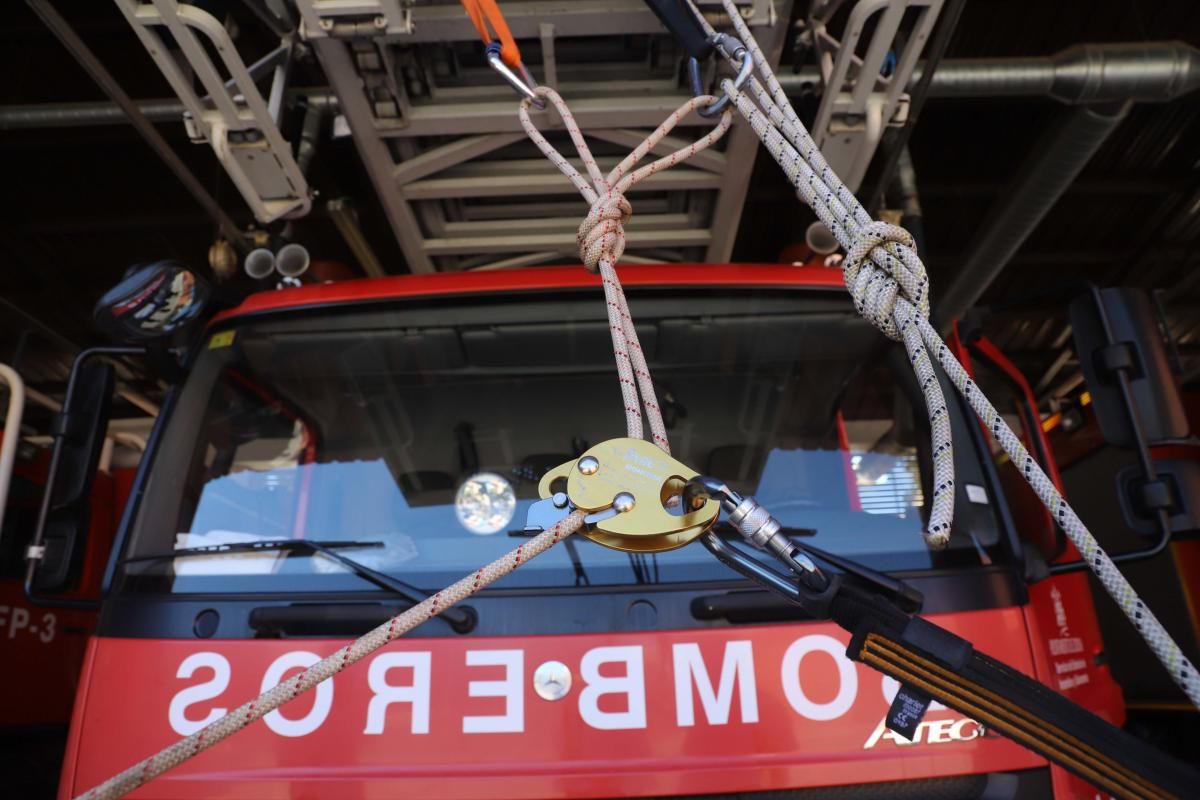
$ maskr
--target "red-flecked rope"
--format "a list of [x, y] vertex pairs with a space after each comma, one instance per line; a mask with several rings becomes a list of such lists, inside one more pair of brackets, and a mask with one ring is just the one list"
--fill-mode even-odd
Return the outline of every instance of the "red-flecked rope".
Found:
[[379, 626], [363, 636], [201, 729], [78, 796], [75, 800], [111, 800], [122, 796], [225, 739], [424, 622], [509, 573], [578, 530], [583, 522], [583, 511], [575, 511], [550, 529], [534, 537], [507, 554], [474, 572]]
[[624, 225], [632, 216], [632, 207], [624, 194], [631, 186], [656, 173], [676, 165], [711, 146], [723, 136], [732, 123], [731, 111], [724, 112], [714, 127], [698, 140], [638, 169], [633, 169], [680, 121], [691, 113], [716, 101], [712, 96], [693, 97], [675, 110], [607, 175], [603, 175], [566, 103], [552, 88], [540, 87], [535, 92], [556, 108], [588, 174], [586, 179], [551, 145], [537, 128], [529, 113], [530, 99], [522, 100], [519, 113], [522, 124], [530, 139], [579, 191], [591, 208], [580, 226], [577, 238], [583, 263], [602, 277], [628, 432], [630, 438], [643, 438], [641, 407], [645, 410], [654, 443], [669, 453], [669, 444], [653, 384], [615, 267], [626, 246]]
[[[731, 113], [727, 110], [713, 129], [693, 143], [630, 173], [634, 166], [692, 111], [715, 101], [711, 96], [696, 97], [683, 104], [606, 176], [602, 175], [563, 99], [552, 90], [542, 86], [536, 91], [556, 106], [592, 180], [592, 186], [538, 133], [528, 114], [529, 100], [523, 100], [519, 114], [529, 136], [574, 184], [592, 207], [580, 228], [578, 239], [584, 264], [602, 275], [618, 372], [625, 405], [628, 436], [643, 438], [641, 407], [645, 409], [654, 443], [669, 454], [669, 443], [649, 371], [615, 267], [626, 245], [623, 225], [633, 212], [623, 193], [640, 180], [683, 161], [719, 140], [731, 125]], [[114, 800], [211, 747], [458, 602], [475, 593], [578, 530], [583, 524], [584, 511], [574, 511], [559, 523], [504, 556], [465, 577], [205, 727], [78, 796], [75, 800]]]

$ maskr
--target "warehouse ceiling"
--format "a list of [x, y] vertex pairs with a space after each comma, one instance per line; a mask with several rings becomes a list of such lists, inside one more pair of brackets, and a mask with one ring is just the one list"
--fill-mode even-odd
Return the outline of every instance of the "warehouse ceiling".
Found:
[[[518, 132], [515, 95], [489, 70], [456, 1], [415, 3], [415, 33], [362, 39], [317, 39], [293, 52], [280, 129], [296, 143], [309, 108], [321, 111], [307, 181], [316, 192], [311, 213], [293, 222], [288, 233], [321, 259], [388, 273], [573, 264], [574, 229], [586, 206]], [[102, 340], [89, 324], [92, 304], [131, 265], [172, 256], [204, 271], [218, 230], [210, 216], [122, 117], [85, 71], [26, 4], [14, 4], [0, 33], [0, 61], [9, 77], [0, 93], [0, 150], [8, 199], [0, 236], [0, 360], [17, 361], [36, 388], [59, 394], [73, 349]], [[1081, 390], [1063, 306], [1087, 282], [1157, 289], [1184, 381], [1200, 381], [1200, 105], [1200, 93], [1169, 101], [1098, 105], [1094, 113], [1113, 116], [1115, 128], [978, 300], [982, 327], [1019, 363], [1047, 407]], [[935, 303], [980, 256], [975, 245], [1013, 196], [1015, 183], [1056, 132], [1079, 122], [1080, 109], [1044, 96], [962, 98], [931, 90], [908, 141], [921, 207]], [[555, 2], [503, 2], [533, 73], [557, 86], [582, 116], [602, 163], [613, 162], [632, 145], [633, 130], [649, 128], [684, 98], [679, 48], [637, 0]], [[629, 252], [635, 261], [776, 261], [812, 219], [768, 158], [755, 158], [756, 142], [743, 131], [727, 139], [720, 153], [669, 174], [636, 196]], [[979, 59], [1049, 57], [1080, 43], [1200, 41], [1200, 6], [1193, 2], [1057, 2], [969, 0], [950, 36], [942, 69]], [[54, 4], [128, 95], [139, 101], [171, 101], [150, 116], [172, 150], [240, 228], [255, 225], [254, 214], [208, 146], [190, 141], [170, 86], [114, 2], [69, 3]], [[807, 121], [820, 102], [812, 51], [795, 34], [811, 10], [806, 2], [742, 2]], [[196, 3], [224, 22], [248, 64], [280, 41], [265, 22], [274, 1]], [[886, 133], [858, 193], [868, 203], [879, 195], [881, 168], [908, 134], [893, 128]], [[20, 121], [31, 106], [98, 110], [91, 123], [66, 127]], [[157, 396], [156, 381], [131, 370], [124, 376], [136, 396]], [[344, 237], [347, 219], [357, 219], [367, 249]], [[241, 276], [224, 285], [231, 295], [255, 288]]]

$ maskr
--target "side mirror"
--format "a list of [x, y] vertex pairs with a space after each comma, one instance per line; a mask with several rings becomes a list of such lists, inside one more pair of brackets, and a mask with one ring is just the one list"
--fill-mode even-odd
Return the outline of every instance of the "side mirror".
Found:
[[94, 348], [80, 353], [72, 367], [63, 408], [56, 420], [53, 432], [54, 439], [47, 484], [32, 544], [27, 554], [26, 591], [32, 601], [52, 605], [83, 605], [82, 601], [49, 600], [36, 595], [41, 592], [61, 593], [74, 587], [80, 576], [88, 531], [90, 493], [106, 435], [115, 383], [115, 371], [112, 365], [97, 357], [105, 355], [141, 354], [143, 350], [130, 348]]
[[[1195, 494], [1200, 478], [1185, 466], [1152, 459], [1150, 444], [1188, 436], [1188, 424], [1148, 296], [1140, 290], [1121, 288], [1101, 290], [1091, 284], [1085, 294], [1071, 303], [1069, 311], [1076, 347], [1101, 434], [1110, 445], [1136, 451], [1138, 463], [1117, 473], [1115, 489], [1127, 524], [1134, 532], [1157, 536], [1154, 544], [1112, 557], [1119, 564], [1153, 557], [1167, 548], [1173, 532], [1194, 529]], [[1052, 565], [1052, 574], [1082, 568], [1083, 561]]]
[[104, 294], [96, 304], [93, 314], [97, 327], [118, 342], [139, 343], [165, 339], [188, 326], [200, 316], [211, 296], [211, 287], [205, 280], [178, 262], [167, 260], [130, 269], [120, 283]]
[[[1142, 290], [1124, 288], [1098, 289], [1094, 287], [1070, 304], [1069, 312], [1076, 348], [1102, 435], [1113, 446], [1138, 449], [1142, 442], [1149, 444], [1188, 436], [1188, 423], [1149, 298]], [[1122, 385], [1126, 381], [1128, 385], [1128, 400]], [[1138, 436], [1135, 425], [1140, 425], [1142, 436]]]

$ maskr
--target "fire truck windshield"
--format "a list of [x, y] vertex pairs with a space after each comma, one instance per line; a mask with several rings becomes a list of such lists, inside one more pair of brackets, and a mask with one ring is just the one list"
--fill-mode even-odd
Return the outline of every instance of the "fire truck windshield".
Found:
[[[167, 421], [117, 576], [124, 590], [167, 592], [351, 592], [375, 588], [321, 552], [236, 549], [207, 556], [136, 561], [137, 556], [182, 548], [296, 538], [384, 541], [384, 546], [352, 551], [354, 560], [426, 590], [437, 589], [514, 547], [543, 473], [604, 439], [626, 435], [604, 306], [590, 290], [395, 301], [364, 306], [292, 310], [239, 319], [211, 333]], [[928, 482], [928, 422], [903, 351], [859, 319], [842, 293], [797, 290], [681, 289], [629, 291], [639, 335], [653, 373], [676, 459], [760, 499], [782, 521], [818, 546], [884, 570], [918, 570], [1000, 556], [998, 528], [964, 419], [953, 409], [961, 507], [949, 551], [931, 554], [920, 536]], [[700, 546], [636, 559], [580, 539], [573, 549], [555, 548], [504, 580], [502, 587], [574, 587], [581, 570], [592, 585], [737, 580]]]

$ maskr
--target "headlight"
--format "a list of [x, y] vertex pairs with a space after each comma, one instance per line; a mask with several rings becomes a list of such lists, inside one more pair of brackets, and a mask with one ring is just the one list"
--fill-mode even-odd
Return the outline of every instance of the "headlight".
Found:
[[485, 535], [495, 533], [506, 527], [512, 519], [516, 508], [516, 500], [513, 488], [505, 478], [495, 473], [477, 473], [466, 480], [458, 490], [455, 502], [457, 518], [466, 529], [475, 534]]

